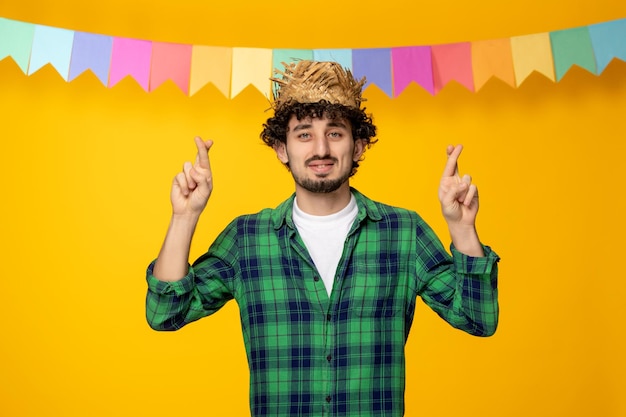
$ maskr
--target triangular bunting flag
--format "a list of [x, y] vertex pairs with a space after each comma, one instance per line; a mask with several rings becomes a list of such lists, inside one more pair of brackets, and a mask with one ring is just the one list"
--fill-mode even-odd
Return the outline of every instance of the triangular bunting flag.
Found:
[[520, 85], [533, 71], [537, 71], [553, 81], [555, 80], [550, 37], [548, 33], [537, 34], [513, 37], [511, 39], [511, 44], [516, 83], [516, 87]]
[[458, 43], [438, 45], [432, 46], [433, 66], [433, 75], [435, 92], [439, 92], [445, 85], [454, 80], [464, 86], [470, 91], [474, 91], [474, 86], [472, 70], [471, 43], [467, 42], [462, 43]]
[[353, 74], [357, 80], [366, 77], [366, 87], [372, 84], [376, 85], [391, 98], [393, 95], [392, 87], [391, 64], [391, 48], [380, 48], [378, 49], [357, 49], [353, 50]]
[[432, 70], [432, 58], [430, 46], [418, 46], [414, 47], [406, 47], [392, 48], [391, 52], [392, 56], [392, 62], [394, 86], [394, 96], [398, 96], [411, 82], [415, 82], [431, 94], [435, 94]]
[[232, 98], [238, 95], [245, 88], [250, 84], [254, 86], [263, 94], [268, 97], [271, 89], [270, 80], [272, 73], [272, 50], [259, 48], [233, 48], [233, 56], [231, 89], [230, 98]]
[[596, 61], [596, 73], [601, 74], [614, 57], [626, 62], [626, 18], [621, 20], [613, 21], [589, 26], [589, 32]]
[[48, 63], [52, 65], [63, 78], [64, 80], [68, 80], [74, 34], [72, 31], [45, 26], [36, 25], [35, 28], [30, 61], [28, 71], [28, 75], [32, 74]]
[[230, 97], [230, 93], [232, 66], [232, 48], [226, 47], [193, 46], [192, 53], [190, 83], [190, 95], [193, 95], [210, 82], [226, 97]]
[[343, 67], [352, 71], [352, 49], [317, 49], [313, 51], [313, 59], [317, 61], [330, 61], [339, 63]]
[[69, 82], [87, 70], [91, 70], [106, 87], [108, 85], [109, 71], [111, 60], [113, 41], [113, 37], [79, 32], [75, 32], [69, 75]]
[[150, 68], [151, 64], [152, 46], [152, 42], [148, 41], [124, 38], [114, 38], [113, 43], [109, 82], [109, 88], [115, 85], [128, 75], [134, 78], [145, 91], [149, 91]]
[[512, 87], [515, 87], [515, 77], [510, 38], [503, 39], [472, 42], [472, 65], [475, 90], [479, 91], [491, 77], [496, 77], [503, 81]]
[[550, 35], [554, 60], [556, 80], [560, 81], [566, 72], [570, 69], [572, 65], [577, 65], [595, 74], [596, 70], [595, 59], [588, 28], [586, 27], [577, 28], [551, 32]]
[[0, 17], [0, 60], [10, 56], [26, 75], [28, 68], [31, 52], [34, 35], [35, 25], [6, 19]]
[[313, 60], [313, 50], [286, 49], [273, 49], [272, 68], [277, 69], [282, 71], [285, 67], [281, 63], [289, 63], [300, 60]]
[[432, 45], [353, 49], [274, 49], [208, 46], [157, 42], [85, 33], [0, 18], [0, 60], [11, 57], [26, 74], [30, 75], [50, 63], [66, 81], [71, 81], [87, 70], [91, 70], [103, 84], [112, 87], [129, 75], [147, 91], [152, 91], [169, 79], [186, 94], [193, 95], [210, 82], [229, 99], [236, 96], [251, 84], [269, 98], [272, 86], [270, 78], [283, 69], [282, 64], [300, 60], [334, 61], [351, 71], [358, 80], [366, 76], [366, 87], [374, 84], [390, 97], [398, 97], [413, 81], [434, 96], [453, 80], [471, 91], [479, 91], [493, 76], [514, 87], [519, 87], [531, 73], [538, 72], [553, 81], [560, 81], [574, 64], [595, 74], [601, 74], [613, 59], [626, 60], [626, 19], [622, 19], [563, 30], [499, 39]]
[[152, 51], [150, 81], [150, 91], [154, 90], [164, 82], [168, 80], [172, 81], [187, 95], [189, 94], [190, 76], [192, 49], [192, 45], [170, 43], [154, 42], [152, 46]]

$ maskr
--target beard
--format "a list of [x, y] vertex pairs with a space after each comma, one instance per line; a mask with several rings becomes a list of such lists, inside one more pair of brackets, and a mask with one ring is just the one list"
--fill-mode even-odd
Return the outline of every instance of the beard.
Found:
[[304, 179], [298, 178], [294, 175], [294, 179], [297, 184], [306, 190], [313, 193], [330, 193], [335, 191], [341, 187], [343, 183], [347, 182], [349, 175], [343, 176], [343, 177], [332, 180], [322, 178], [320, 179], [312, 179], [306, 178]]

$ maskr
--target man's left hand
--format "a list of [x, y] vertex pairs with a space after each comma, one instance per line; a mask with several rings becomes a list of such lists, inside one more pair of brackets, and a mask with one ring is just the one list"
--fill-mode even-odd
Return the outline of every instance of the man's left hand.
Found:
[[438, 194], [444, 217], [450, 227], [459, 227], [470, 226], [474, 227], [479, 205], [477, 186], [471, 183], [471, 176], [467, 175], [460, 177], [458, 167], [458, 159], [463, 149], [463, 145], [448, 145], [446, 152], [448, 157], [446, 165], [440, 183]]

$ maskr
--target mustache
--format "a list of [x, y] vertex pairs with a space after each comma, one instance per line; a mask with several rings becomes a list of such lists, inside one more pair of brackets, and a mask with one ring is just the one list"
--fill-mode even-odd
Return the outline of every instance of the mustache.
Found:
[[314, 156], [306, 160], [305, 159], [305, 164], [308, 165], [312, 162], [314, 161], [325, 160], [331, 160], [335, 163], [339, 162], [338, 161], [338, 159], [329, 155], [324, 155], [326, 156]]

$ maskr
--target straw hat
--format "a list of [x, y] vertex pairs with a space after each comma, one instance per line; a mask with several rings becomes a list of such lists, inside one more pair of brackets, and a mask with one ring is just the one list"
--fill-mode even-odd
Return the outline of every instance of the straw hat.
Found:
[[363, 87], [366, 81], [365, 77], [358, 81], [353, 76], [350, 70], [346, 70], [339, 64], [335, 62], [325, 62], [306, 60], [300, 60], [288, 64], [283, 62], [284, 72], [275, 68], [275, 73], [282, 75], [282, 78], [270, 78], [274, 83], [274, 101], [273, 106], [275, 111], [279, 111], [284, 106], [295, 102], [304, 103], [313, 103], [324, 100], [332, 104], [338, 104], [359, 109], [362, 101], [366, 101], [361, 95]]

